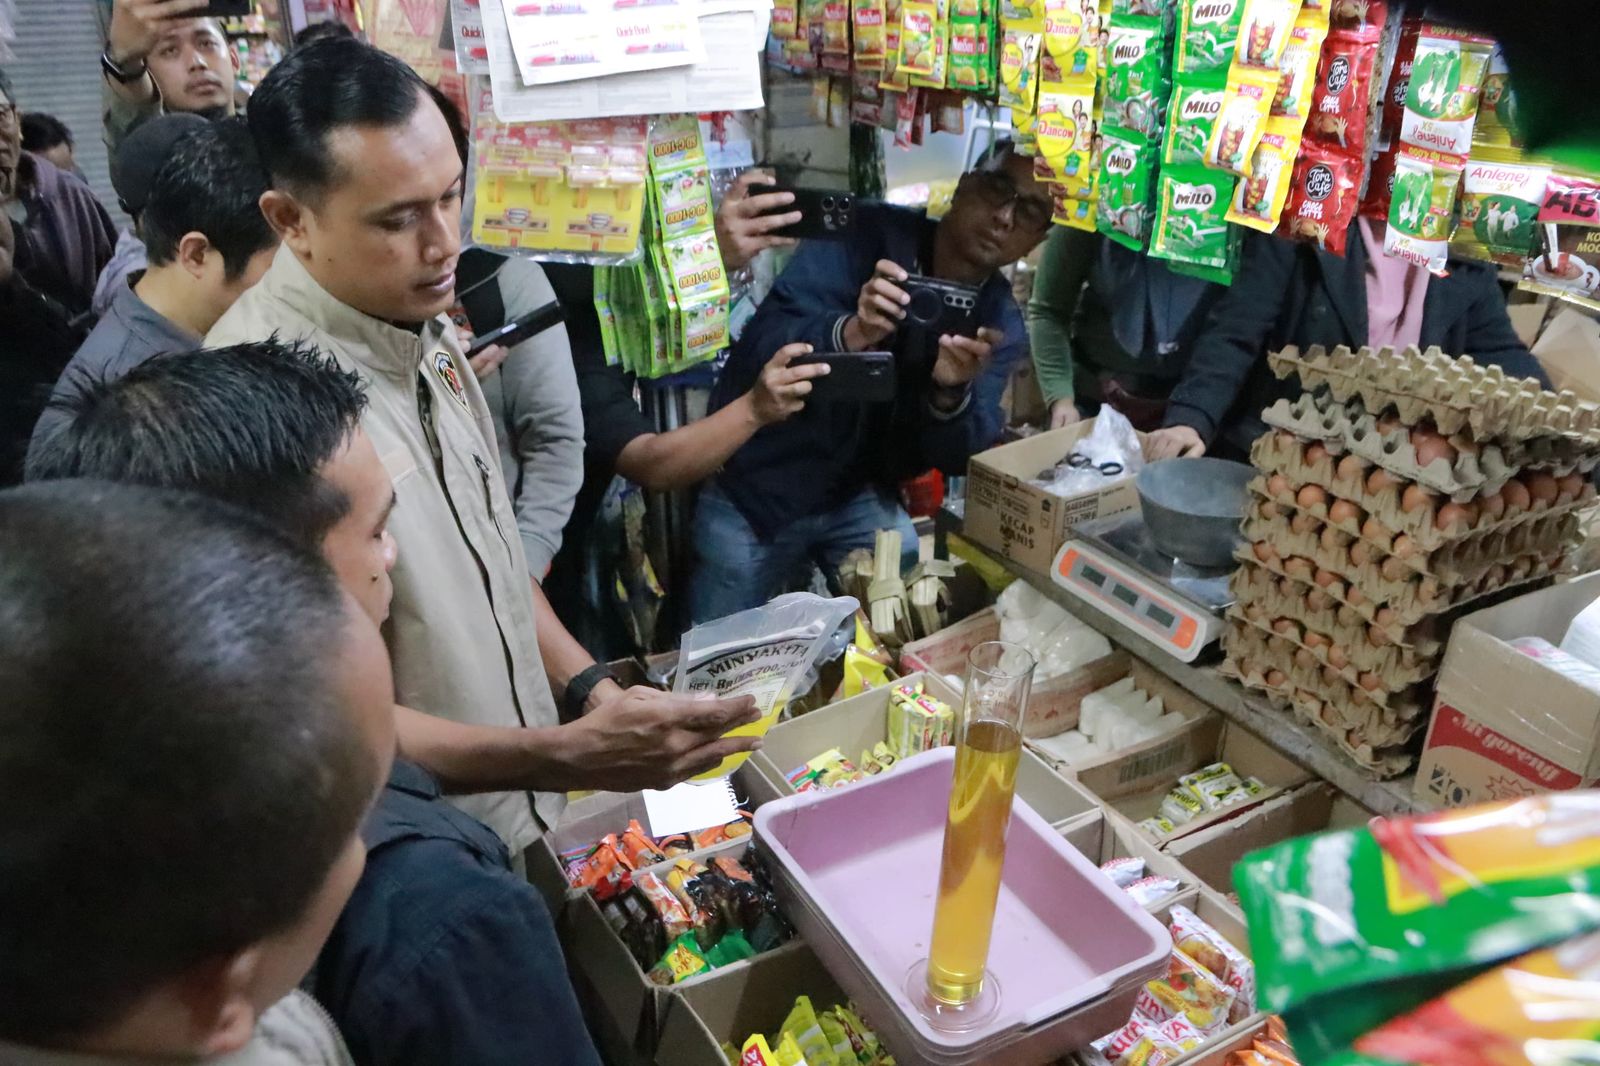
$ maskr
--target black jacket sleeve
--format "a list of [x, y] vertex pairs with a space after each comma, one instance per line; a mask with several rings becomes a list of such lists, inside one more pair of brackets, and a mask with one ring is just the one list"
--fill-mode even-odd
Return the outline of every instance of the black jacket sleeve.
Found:
[[1537, 379], [1544, 388], [1551, 387], [1548, 375], [1517, 335], [1509, 317], [1505, 297], [1500, 288], [1496, 271], [1486, 265], [1455, 265], [1455, 276], [1463, 287], [1463, 297], [1466, 302], [1466, 333], [1463, 351], [1481, 365], [1499, 365], [1509, 376]]
[[1165, 425], [1192, 427], [1209, 447], [1218, 436], [1230, 411], [1235, 407], [1281, 316], [1296, 266], [1297, 245], [1266, 235], [1251, 235], [1245, 239], [1241, 268], [1231, 289], [1218, 301], [1196, 343], [1184, 374], [1171, 396]]

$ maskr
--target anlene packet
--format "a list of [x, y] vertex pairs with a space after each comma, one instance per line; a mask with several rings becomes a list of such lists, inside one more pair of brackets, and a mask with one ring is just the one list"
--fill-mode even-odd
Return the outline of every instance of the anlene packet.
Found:
[[1465, 166], [1460, 202], [1460, 222], [1451, 240], [1451, 252], [1466, 258], [1484, 260], [1520, 270], [1533, 252], [1538, 236], [1537, 218], [1552, 168], [1526, 164], [1513, 149], [1478, 149]]
[[1450, 156], [1404, 148], [1396, 159], [1396, 176], [1385, 240], [1385, 253], [1424, 267], [1439, 276], [1445, 275], [1456, 199], [1462, 180], [1463, 166]]
[[1489, 40], [1449, 28], [1428, 25], [1420, 35], [1400, 131], [1400, 142], [1426, 150], [1464, 158], [1471, 149], [1474, 124], [1493, 46]]
[[1600, 928], [1600, 794], [1579, 790], [1406, 818], [1376, 819], [1368, 826], [1296, 839], [1252, 853], [1235, 866], [1235, 880], [1250, 931], [1261, 1009], [1285, 1014], [1294, 1049], [1305, 1066], [1333, 1063], [1356, 1039], [1498, 962]]

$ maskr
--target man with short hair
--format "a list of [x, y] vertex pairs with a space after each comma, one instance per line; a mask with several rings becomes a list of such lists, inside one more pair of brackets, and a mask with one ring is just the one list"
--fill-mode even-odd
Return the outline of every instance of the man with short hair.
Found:
[[59, 119], [52, 115], [38, 112], [27, 112], [22, 117], [22, 148], [43, 158], [61, 170], [76, 174], [81, 178], [74, 156], [74, 140], [70, 129]]
[[239, 59], [216, 18], [200, 17], [208, 0], [112, 0], [107, 43], [101, 58], [104, 112], [104, 138], [111, 159], [112, 177], [116, 177], [116, 155], [122, 141], [134, 128], [160, 113], [191, 112], [211, 120], [234, 115]]
[[[897, 483], [933, 467], [953, 476], [965, 473], [969, 456], [995, 444], [1003, 428], [1000, 400], [1013, 369], [1027, 351], [1027, 334], [1008, 281], [999, 271], [1027, 255], [1048, 234], [1052, 215], [1051, 199], [1032, 177], [1031, 162], [1002, 141], [975, 170], [961, 177], [948, 214], [936, 222], [924, 213], [886, 205], [861, 205], [852, 242], [804, 242], [737, 341], [711, 397], [713, 411], [739, 400], [763, 372], [768, 353], [789, 342], [809, 343], [816, 352], [893, 351], [897, 370], [897, 396], [891, 404], [812, 403], [800, 417], [763, 427], [727, 461], [720, 476], [701, 494], [695, 519], [697, 563], [690, 590], [691, 614], [697, 623], [761, 605], [816, 563], [831, 577], [849, 551], [872, 547], [878, 529], [899, 527], [914, 559], [916, 535], [897, 497]], [[907, 321], [906, 279], [913, 273], [976, 287], [975, 336], [941, 335]]]
[[[663, 787], [712, 768], [727, 755], [759, 746], [756, 739], [722, 734], [757, 717], [752, 701], [698, 701], [604, 683], [592, 662], [556, 682], [591, 713], [561, 727], [540, 649], [541, 642], [569, 637], [550, 616], [551, 632], [535, 631], [535, 595], [499, 464], [490, 411], [445, 312], [454, 300], [463, 171], [447, 122], [419, 77], [400, 60], [355, 41], [327, 40], [293, 52], [267, 75], [253, 98], [248, 120], [273, 184], [261, 207], [284, 243], [267, 274], [213, 327], [208, 343], [225, 344], [280, 336], [312, 342], [361, 376], [370, 393], [363, 425], [394, 483], [397, 501], [391, 524], [402, 551], [394, 572], [395, 608], [388, 629], [400, 701], [425, 713], [401, 719], [402, 750], [459, 790], [535, 790], [539, 821], [552, 825], [568, 789]], [[541, 833], [527, 794], [505, 791], [458, 800], [520, 853]]]
[[[363, 830], [368, 866], [318, 961], [312, 990], [329, 1010], [362, 1066], [431, 1066], [438, 1063], [515, 1064], [543, 1061], [579, 1066], [598, 1062], [570, 984], [550, 914], [536, 891], [511, 869], [507, 849], [490, 829], [441, 800], [439, 784], [416, 765], [397, 759], [388, 784]], [[396, 546], [386, 527], [396, 493], [360, 421], [367, 401], [360, 380], [320, 354], [269, 342], [157, 356], [115, 382], [91, 386], [73, 402], [71, 416], [33, 458], [31, 477], [90, 477], [199, 491], [236, 504], [283, 528], [297, 543], [326, 557], [345, 587], [380, 624], [389, 614]]]
[[378, 630], [317, 559], [230, 507], [189, 494], [74, 480], [0, 493], [0, 760], [0, 1060], [12, 1066], [76, 1066], [161, 1061], [226, 1062], [227, 1066], [347, 1066], [352, 1061], [323, 1011], [295, 987], [310, 968], [364, 867], [359, 827], [389, 769], [395, 746], [387, 659]]
[[65, 370], [34, 433], [35, 441], [48, 434], [59, 419], [54, 405], [80, 391], [86, 382], [121, 375], [159, 352], [192, 349], [235, 300], [267, 270], [279, 241], [257, 206], [267, 184], [251, 136], [241, 118], [211, 123], [189, 114], [156, 118], [135, 131], [122, 148], [116, 187], [124, 208], [135, 220], [147, 250], [148, 268], [132, 274], [115, 292], [109, 307]]

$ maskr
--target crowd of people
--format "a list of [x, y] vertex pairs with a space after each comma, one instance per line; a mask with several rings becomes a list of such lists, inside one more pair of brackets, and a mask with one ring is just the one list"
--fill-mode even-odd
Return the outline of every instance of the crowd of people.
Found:
[[[617, 474], [652, 490], [699, 488], [688, 611], [699, 622], [761, 604], [897, 527], [916, 545], [895, 486], [931, 467], [955, 476], [1004, 430], [1002, 393], [1030, 353], [1059, 427], [1113, 407], [1150, 432], [1154, 455], [1237, 454], [1259, 430], [1259, 409], [1286, 388], [1265, 370], [1264, 351], [1287, 343], [1432, 343], [1538, 377], [1489, 271], [1462, 263], [1441, 280], [1381, 256], [1382, 234], [1363, 221], [1344, 259], [1269, 238], [1251, 239], [1231, 290], [1184, 277], [1100, 238], [1056, 228], [1030, 162], [1001, 141], [959, 182], [947, 215], [865, 203], [852, 241], [801, 244], [733, 346], [704, 419], [663, 433], [640, 413], [633, 379], [604, 358], [590, 268], [509, 257], [463, 241], [471, 146], [459, 112], [409, 67], [340, 27], [315, 27], [241, 104], [226, 36], [191, 0], [115, 0], [101, 72], [112, 182], [131, 227], [121, 233], [75, 171], [72, 134], [0, 83], [0, 484], [27, 483], [0, 492], [0, 720], [0, 1062], [48, 1066], [181, 1059], [254, 1064], [597, 1063], [546, 903], [527, 881], [524, 854], [560, 817], [569, 790], [666, 788], [760, 742], [724, 734], [756, 717], [751, 700], [699, 700], [622, 684], [569, 629], [584, 606], [575, 573], [602, 493]], [[792, 194], [755, 191], [748, 173], [720, 200], [716, 234], [730, 270], [786, 245]], [[800, 356], [888, 350], [901, 371], [890, 403], [812, 402], [825, 366]], [[980, 329], [941, 335], [906, 320], [913, 274], [973, 286]], [[561, 314], [532, 338], [467, 353], [473, 338], [553, 305]], [[1026, 317], [1003, 270], [1046, 242]]]

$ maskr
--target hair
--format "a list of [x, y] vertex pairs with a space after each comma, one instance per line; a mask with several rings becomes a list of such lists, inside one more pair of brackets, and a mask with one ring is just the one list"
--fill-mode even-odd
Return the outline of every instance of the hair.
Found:
[[30, 449], [25, 472], [29, 481], [82, 477], [201, 492], [265, 517], [306, 549], [320, 552], [323, 538], [350, 510], [349, 497], [325, 480], [321, 471], [357, 430], [367, 399], [359, 378], [313, 348], [284, 344], [274, 340], [156, 356], [113, 381], [83, 381], [81, 389], [53, 403], [66, 414], [57, 427]]
[[971, 173], [990, 173], [1002, 170], [1011, 157], [1018, 154], [1015, 143], [1008, 137], [999, 137], [993, 141], [974, 163], [971, 169]]
[[340, 688], [339, 666], [353, 612], [327, 566], [251, 516], [195, 495], [88, 481], [17, 487], [0, 497], [0, 815], [0, 1039], [47, 1045], [97, 1032], [120, 1019], [153, 988], [291, 928], [302, 919], [371, 803], [379, 769]]
[[439, 109], [445, 120], [464, 167], [467, 163], [470, 144], [470, 136], [467, 126], [456, 103], [437, 87], [427, 83], [426, 88], [429, 95]]
[[60, 119], [45, 113], [28, 112], [23, 115], [21, 124], [23, 149], [35, 153], [44, 152], [63, 144], [70, 148], [74, 147], [74, 139], [69, 129]]
[[269, 72], [251, 97], [247, 120], [273, 184], [302, 198], [313, 200], [339, 177], [327, 141], [336, 130], [354, 126], [393, 128], [409, 121], [426, 99], [427, 83], [401, 59], [354, 39], [331, 38], [292, 52]]
[[296, 50], [324, 40], [347, 39], [357, 39], [355, 32], [338, 18], [308, 24], [293, 36], [292, 47]]
[[269, 184], [243, 118], [226, 118], [186, 134], [173, 145], [171, 154], [156, 173], [137, 222], [153, 268], [174, 262], [183, 235], [199, 231], [222, 256], [226, 276], [231, 282], [243, 274], [255, 254], [276, 247], [278, 240], [258, 204]]

